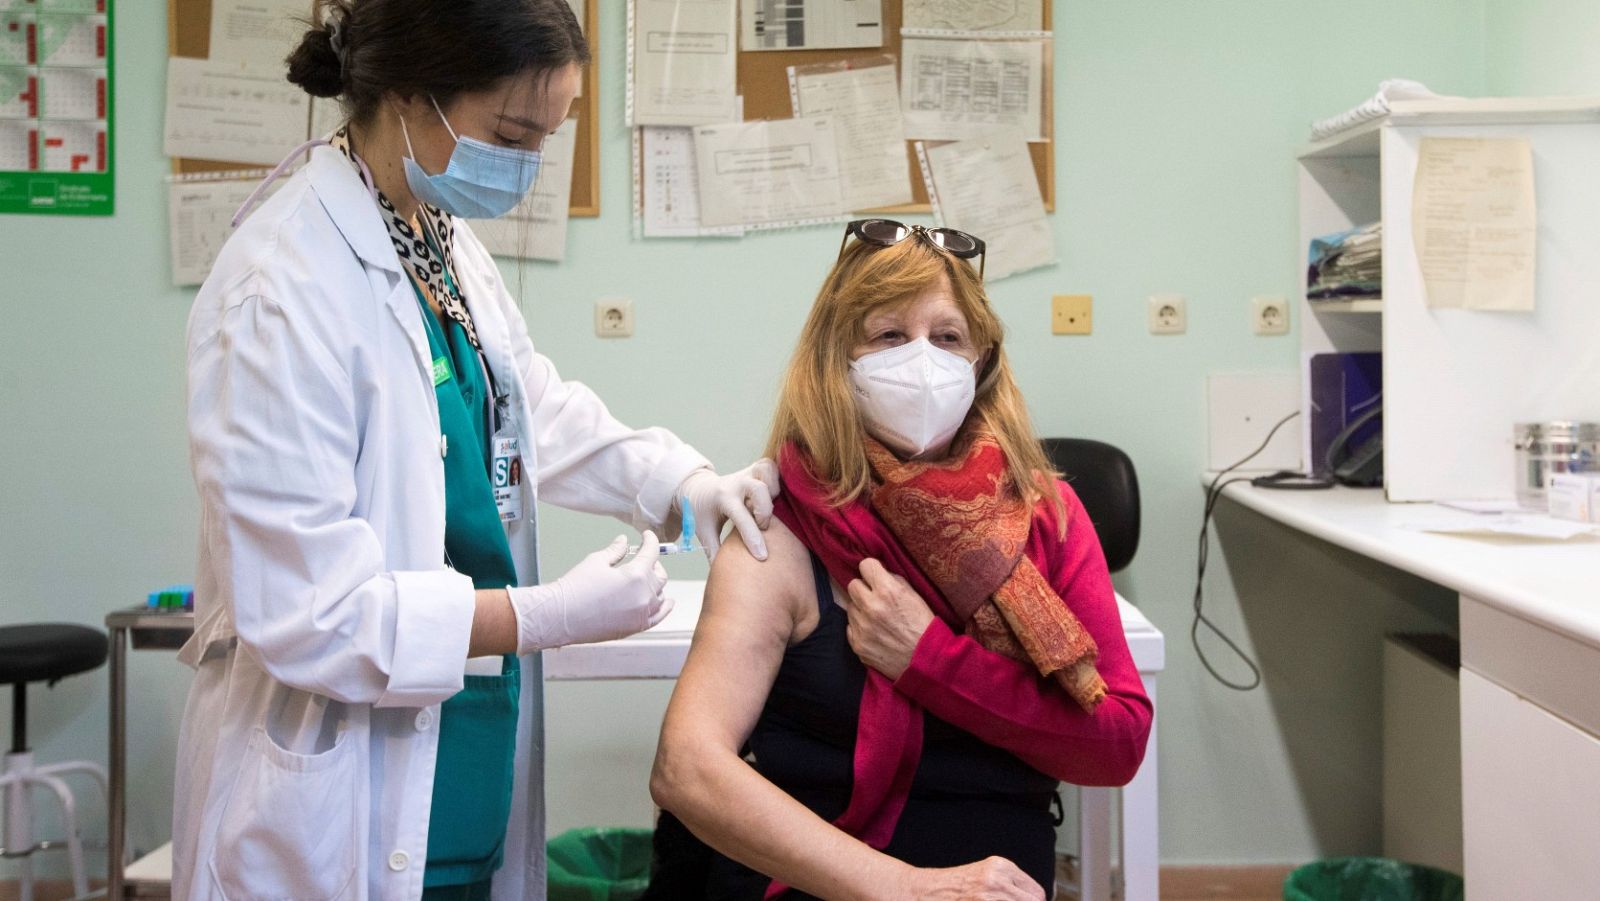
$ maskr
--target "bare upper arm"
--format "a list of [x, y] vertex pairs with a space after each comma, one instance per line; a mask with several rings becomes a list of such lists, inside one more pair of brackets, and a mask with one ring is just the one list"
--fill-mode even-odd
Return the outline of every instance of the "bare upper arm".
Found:
[[787, 647], [814, 629], [818, 617], [807, 550], [779, 520], [774, 519], [765, 534], [770, 557], [765, 561], [756, 560], [734, 534], [722, 546], [712, 566], [696, 633], [663, 722], [662, 743], [703, 740], [737, 751], [748, 737], [763, 707]]

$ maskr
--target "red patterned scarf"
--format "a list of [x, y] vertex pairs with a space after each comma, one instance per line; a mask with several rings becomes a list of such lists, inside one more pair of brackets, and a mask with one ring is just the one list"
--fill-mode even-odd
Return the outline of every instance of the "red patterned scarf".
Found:
[[[908, 583], [946, 623], [999, 653], [1033, 662], [1044, 675], [1058, 679], [1080, 705], [1091, 713], [1105, 694], [1105, 685], [1094, 668], [1096, 649], [1091, 637], [1043, 577], [1038, 562], [1023, 554], [1033, 513], [1010, 486], [1003, 453], [991, 435], [977, 434], [962, 453], [943, 464], [903, 463], [875, 441], [868, 439], [868, 458], [880, 480], [870, 498], [835, 506], [828, 501], [833, 488], [816, 478], [804, 451], [791, 444], [779, 456], [783, 493], [775, 500], [775, 514], [818, 556], [834, 581], [843, 586], [859, 576], [859, 563], [873, 557]], [[922, 753], [922, 709], [895, 689], [889, 678], [868, 668], [860, 707], [850, 803], [834, 825], [879, 850], [888, 846]], [[775, 882], [766, 894], [771, 899], [785, 888]]]
[[874, 508], [925, 574], [935, 583], [958, 618], [952, 625], [965, 627], [966, 633], [988, 649], [1034, 665], [1044, 677], [1054, 678], [1085, 711], [1092, 714], [1107, 690], [1094, 666], [1098, 651], [1091, 636], [1024, 552], [1033, 518], [1031, 506], [1012, 487], [1004, 455], [994, 436], [979, 432], [961, 455], [945, 463], [903, 462], [876, 440], [866, 439], [867, 458], [878, 480], [871, 493]]

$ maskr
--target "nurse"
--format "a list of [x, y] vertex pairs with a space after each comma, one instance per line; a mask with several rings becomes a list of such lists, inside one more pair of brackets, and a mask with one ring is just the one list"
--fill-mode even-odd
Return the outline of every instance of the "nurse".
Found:
[[676, 534], [685, 498], [709, 554], [728, 520], [759, 555], [777, 483], [766, 460], [728, 477], [667, 431], [624, 427], [584, 385], [563, 381], [532, 345], [517, 305], [463, 218], [502, 216], [534, 183], [542, 139], [565, 120], [589, 51], [566, 0], [341, 0], [325, 4], [289, 61], [289, 80], [316, 97], [339, 97], [350, 121], [241, 226], [222, 252], [191, 313], [188, 336], [190, 457], [201, 503], [196, 633], [181, 657], [197, 671], [181, 725], [174, 830], [174, 897], [183, 899], [544, 898], [542, 786], [529, 754], [544, 743], [536, 651], [637, 633], [667, 613], [654, 531], [631, 562], [622, 536], [552, 581], [536, 573], [536, 500], [619, 518], [639, 528]]

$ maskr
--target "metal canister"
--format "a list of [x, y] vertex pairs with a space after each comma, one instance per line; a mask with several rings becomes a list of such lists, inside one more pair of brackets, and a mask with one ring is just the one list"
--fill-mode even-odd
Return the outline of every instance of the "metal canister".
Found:
[[1555, 473], [1600, 471], [1600, 422], [1550, 421], [1538, 423], [1519, 423], [1514, 426], [1514, 438], [1516, 473], [1515, 487], [1518, 502], [1525, 507], [1543, 509], [1546, 503], [1546, 490], [1550, 476]]

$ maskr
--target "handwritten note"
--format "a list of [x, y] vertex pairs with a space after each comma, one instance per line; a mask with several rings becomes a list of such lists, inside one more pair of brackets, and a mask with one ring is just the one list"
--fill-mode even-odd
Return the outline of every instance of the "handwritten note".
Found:
[[1532, 154], [1528, 141], [1521, 139], [1428, 138], [1422, 138], [1413, 199], [1413, 233], [1430, 307], [1510, 311], [1531, 311], [1535, 304], [1537, 214]]

